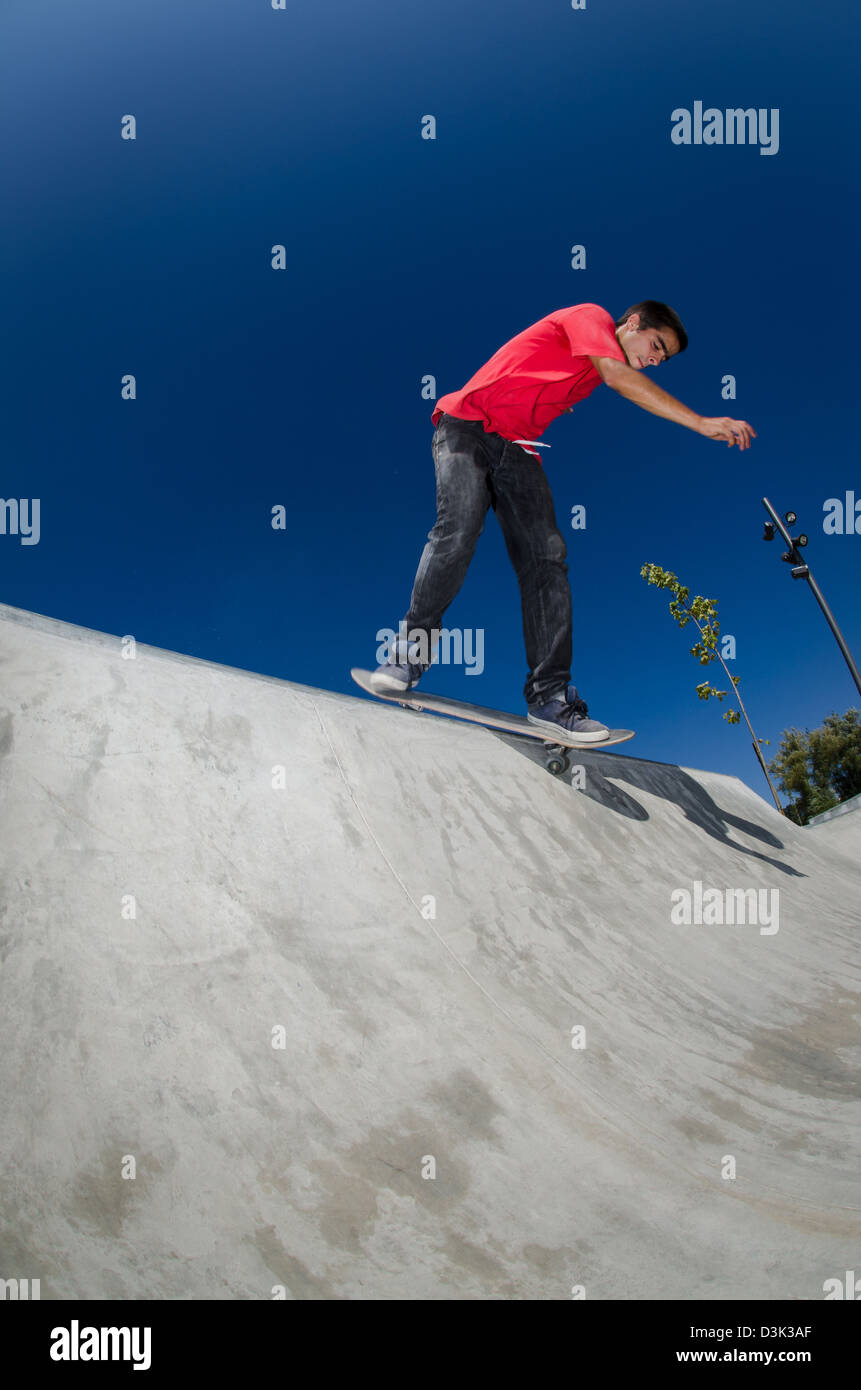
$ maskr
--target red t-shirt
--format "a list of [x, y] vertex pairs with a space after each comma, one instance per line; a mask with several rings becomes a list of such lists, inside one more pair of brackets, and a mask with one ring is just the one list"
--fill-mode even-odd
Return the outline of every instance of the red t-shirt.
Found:
[[590, 355], [607, 356], [625, 362], [625, 355], [616, 338], [613, 317], [599, 305], [587, 303], [553, 311], [505, 343], [460, 390], [439, 398], [431, 417], [435, 426], [442, 411], [457, 417], [483, 421], [485, 429], [510, 440], [538, 438], [552, 421], [571, 406], [589, 395], [602, 380], [590, 361]]

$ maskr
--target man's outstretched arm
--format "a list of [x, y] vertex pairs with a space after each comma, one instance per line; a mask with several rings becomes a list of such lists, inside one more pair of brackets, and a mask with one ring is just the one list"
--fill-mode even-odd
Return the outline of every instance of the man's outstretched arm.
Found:
[[727, 441], [729, 448], [736, 442], [741, 450], [750, 447], [751, 436], [756, 437], [756, 431], [747, 422], [724, 417], [702, 417], [632, 367], [613, 358], [600, 356], [589, 358], [605, 383], [624, 397], [647, 411], [684, 426], [708, 438]]

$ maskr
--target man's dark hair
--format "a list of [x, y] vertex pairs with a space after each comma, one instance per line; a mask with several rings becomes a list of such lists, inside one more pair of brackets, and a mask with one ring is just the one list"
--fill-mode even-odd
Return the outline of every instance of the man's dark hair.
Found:
[[623, 326], [631, 315], [637, 313], [640, 317], [640, 329], [668, 327], [674, 330], [679, 340], [679, 352], [684, 351], [688, 343], [687, 333], [677, 313], [665, 303], [653, 300], [646, 300], [631, 306], [615, 323], [616, 328]]

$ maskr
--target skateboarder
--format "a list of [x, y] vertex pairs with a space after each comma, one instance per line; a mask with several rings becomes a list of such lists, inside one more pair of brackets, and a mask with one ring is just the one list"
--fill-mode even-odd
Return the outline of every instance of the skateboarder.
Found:
[[745, 421], [700, 416], [640, 374], [645, 368], [658, 365], [686, 349], [688, 336], [676, 312], [663, 302], [648, 300], [636, 304], [616, 321], [604, 308], [588, 302], [552, 312], [505, 343], [462, 389], [439, 398], [432, 415], [438, 516], [419, 562], [408, 612], [384, 662], [373, 675], [373, 686], [379, 692], [402, 692], [415, 686], [431, 661], [443, 615], [461, 587], [489, 508], [495, 510], [520, 587], [523, 625], [529, 671], [524, 689], [530, 722], [561, 725], [588, 742], [607, 738], [607, 726], [588, 718], [588, 708], [571, 682], [572, 616], [565, 543], [556, 523], [552, 497], [537, 450], [538, 438], [552, 421], [591, 393], [602, 382], [640, 407], [710, 438], [747, 449], [756, 433]]

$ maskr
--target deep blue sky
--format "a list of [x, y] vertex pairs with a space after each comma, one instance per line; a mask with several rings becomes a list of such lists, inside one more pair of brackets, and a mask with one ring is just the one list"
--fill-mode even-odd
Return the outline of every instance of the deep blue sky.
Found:
[[[592, 0], [579, 12], [562, 0], [367, 0], [271, 8], [267, 0], [148, 0], [148, 4], [7, 0], [0, 15], [0, 117], [4, 129], [2, 497], [41, 498], [40, 544], [0, 535], [0, 600], [64, 620], [325, 689], [355, 693], [348, 667], [373, 664], [377, 629], [399, 622], [434, 510], [430, 412], [420, 380], [433, 373], [439, 395], [459, 387], [504, 341], [553, 309], [589, 300], [617, 315], [639, 298], [662, 298], [678, 310], [691, 337], [688, 352], [650, 376], [702, 414], [747, 418], [759, 437], [744, 455], [645, 413], [603, 387], [548, 429], [543, 454], [563, 528], [575, 502], [588, 506], [588, 530], [567, 534], [575, 620], [574, 678], [596, 718], [639, 730], [630, 754], [734, 773], [768, 797], [745, 732], [695, 697], [695, 684], [720, 669], [698, 667], [662, 596], [638, 577], [645, 560], [676, 570], [693, 591], [718, 598], [723, 630], [737, 637], [736, 671], [758, 733], [773, 740], [860, 700], [813, 597], [761, 540], [764, 493], [783, 511], [792, 505], [812, 539], [807, 554], [858, 660], [861, 535], [824, 536], [823, 501], [861, 487], [857, 440], [858, 14], [851, 4], [730, 0], [708, 7], [681, 0]], [[440, 666], [425, 678], [428, 689], [518, 711], [526, 669], [516, 583], [493, 515], [447, 624], [486, 630], [484, 676]], [[780, 108], [780, 148], [672, 145], [670, 112], [694, 104]], [[722, 374], [737, 376], [738, 401], [721, 401]], [[569, 247], [586, 244], [588, 269], [570, 269]], [[270, 269], [272, 244], [287, 245], [288, 270]], [[287, 533], [271, 531], [270, 508], [286, 505]], [[120, 400], [122, 374], [136, 375], [138, 400]], [[137, 141], [120, 140], [120, 119], [136, 116]], [[436, 116], [437, 140], [420, 139], [421, 117]]]

